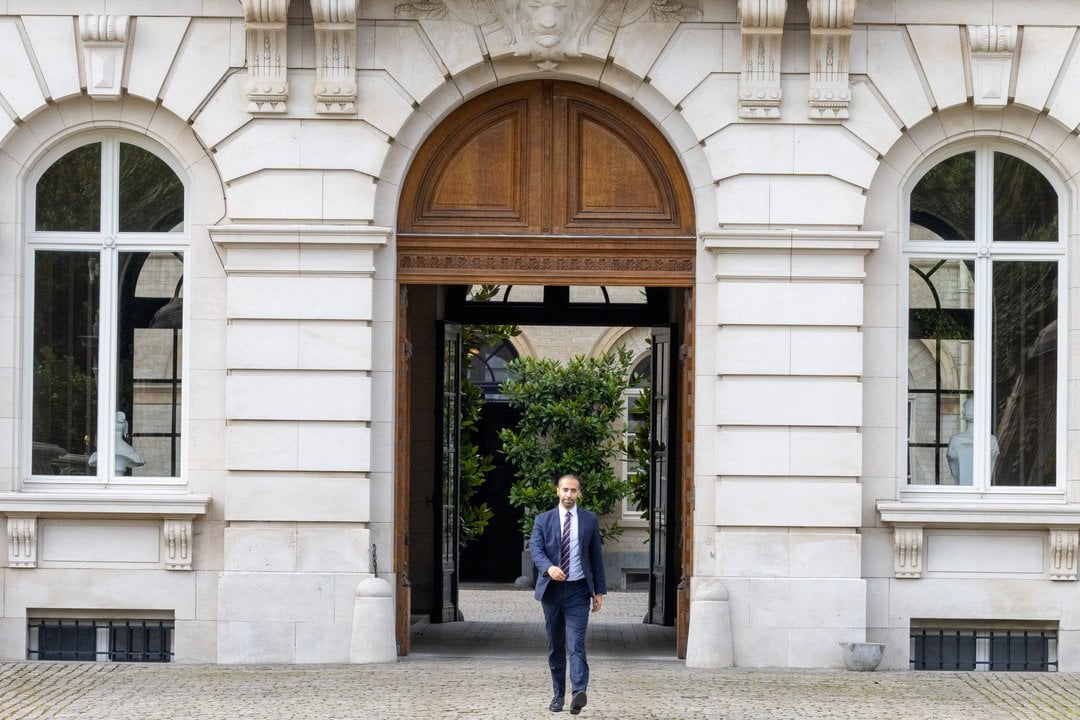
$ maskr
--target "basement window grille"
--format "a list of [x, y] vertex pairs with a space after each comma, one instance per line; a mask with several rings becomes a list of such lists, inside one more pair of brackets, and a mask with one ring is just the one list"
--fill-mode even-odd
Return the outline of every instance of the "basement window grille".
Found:
[[914, 670], [1054, 672], [1058, 670], [1057, 651], [1058, 630], [1044, 629], [972, 628], [913, 628], [910, 634], [910, 668]]
[[81, 619], [59, 618], [29, 618], [28, 623], [28, 660], [123, 662], [172, 662], [174, 620]]

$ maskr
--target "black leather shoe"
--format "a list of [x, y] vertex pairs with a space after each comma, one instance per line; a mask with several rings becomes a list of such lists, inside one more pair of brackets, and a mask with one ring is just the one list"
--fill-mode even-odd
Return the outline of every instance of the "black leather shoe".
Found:
[[583, 690], [573, 693], [571, 704], [570, 714], [575, 715], [579, 714], [581, 710], [587, 703], [587, 697], [586, 692]]
[[564, 708], [564, 702], [563, 698], [555, 696], [552, 700], [548, 708], [552, 712], [561, 712]]

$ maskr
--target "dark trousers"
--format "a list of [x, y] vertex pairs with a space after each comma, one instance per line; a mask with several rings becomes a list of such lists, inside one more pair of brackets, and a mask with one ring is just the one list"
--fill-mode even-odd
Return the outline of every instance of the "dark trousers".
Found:
[[585, 637], [592, 600], [587, 583], [583, 580], [571, 582], [550, 582], [542, 600], [548, 644], [548, 662], [552, 678], [554, 696], [560, 698], [565, 696], [567, 653], [569, 657], [571, 688], [575, 692], [587, 690], [589, 673], [585, 647]]

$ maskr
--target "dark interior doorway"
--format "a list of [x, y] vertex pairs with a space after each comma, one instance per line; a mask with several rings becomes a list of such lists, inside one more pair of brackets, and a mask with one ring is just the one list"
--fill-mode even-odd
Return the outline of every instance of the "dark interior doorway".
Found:
[[492, 455], [494, 467], [473, 499], [476, 504], [485, 503], [492, 511], [492, 517], [482, 535], [474, 542], [466, 545], [461, 557], [460, 576], [463, 582], [512, 583], [523, 574], [522, 555], [524, 545], [519, 524], [524, 512], [509, 503], [510, 488], [514, 480], [514, 469], [500, 451], [501, 443], [497, 434], [501, 428], [514, 426], [520, 414], [505, 402], [490, 398], [482, 409], [476, 437], [480, 455]]

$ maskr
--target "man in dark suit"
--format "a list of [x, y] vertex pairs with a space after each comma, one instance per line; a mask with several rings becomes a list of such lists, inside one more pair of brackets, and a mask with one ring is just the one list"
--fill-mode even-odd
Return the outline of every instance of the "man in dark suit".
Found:
[[585, 640], [589, 611], [598, 612], [601, 608], [606, 588], [599, 523], [595, 514], [577, 506], [581, 483], [575, 475], [563, 475], [557, 482], [558, 506], [539, 515], [535, 520], [530, 541], [530, 553], [539, 574], [534, 596], [542, 602], [548, 641], [548, 662], [553, 682], [553, 698], [548, 709], [557, 713], [564, 708], [567, 657], [569, 651], [572, 696], [570, 713], [577, 715], [586, 704], [589, 669], [586, 657]]

